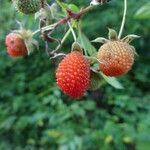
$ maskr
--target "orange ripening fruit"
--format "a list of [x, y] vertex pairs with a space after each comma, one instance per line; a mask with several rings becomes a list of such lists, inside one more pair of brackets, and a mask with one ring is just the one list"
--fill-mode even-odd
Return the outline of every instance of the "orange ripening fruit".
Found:
[[133, 49], [128, 43], [120, 41], [110, 41], [102, 45], [98, 52], [98, 59], [101, 63], [100, 64], [100, 69], [105, 75], [110, 76], [120, 76], [127, 73], [132, 67], [132, 66], [134, 62], [134, 51]]
[[15, 57], [23, 56], [27, 55], [28, 52], [27, 51], [26, 45], [25, 45], [24, 41], [19, 34], [15, 33], [9, 33], [6, 37], [5, 41], [7, 48], [7, 52], [10, 56]]
[[65, 57], [60, 63], [57, 69], [56, 74], [56, 78], [58, 86], [62, 89], [63, 92], [70, 96], [74, 98], [80, 98], [84, 93], [88, 87], [89, 83], [90, 75], [90, 67], [88, 62], [84, 56], [79, 52], [75, 51], [73, 51], [65, 56]]

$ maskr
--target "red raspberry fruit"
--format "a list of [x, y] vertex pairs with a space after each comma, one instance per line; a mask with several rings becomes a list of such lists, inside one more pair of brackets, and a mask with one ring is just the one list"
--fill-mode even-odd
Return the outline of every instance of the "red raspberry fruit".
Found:
[[15, 57], [23, 56], [27, 55], [28, 52], [27, 51], [26, 45], [25, 45], [24, 41], [19, 34], [13, 33], [9, 33], [6, 37], [5, 41], [7, 48], [7, 52], [10, 56]]
[[88, 62], [84, 56], [79, 52], [75, 51], [73, 51], [65, 56], [65, 57], [60, 63], [57, 69], [56, 74], [56, 78], [58, 86], [62, 89], [62, 91], [68, 95], [69, 95], [74, 98], [79, 98], [83, 95], [87, 88], [89, 84], [90, 72], [90, 67]]

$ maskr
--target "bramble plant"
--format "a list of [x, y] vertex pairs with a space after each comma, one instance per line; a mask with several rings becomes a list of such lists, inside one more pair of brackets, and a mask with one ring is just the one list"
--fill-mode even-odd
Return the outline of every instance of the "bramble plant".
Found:
[[[26, 29], [19, 21], [20, 29], [13, 31], [6, 36], [6, 41], [7, 51], [10, 56], [15, 57], [29, 55], [36, 47], [38, 50], [38, 43], [33, 36], [40, 33], [40, 34], [45, 44], [46, 53], [50, 59], [56, 59], [59, 57], [64, 57], [58, 66], [56, 73], [56, 78], [58, 86], [62, 89], [64, 93], [74, 98], [79, 98], [83, 95], [86, 90], [95, 90], [99, 88], [101, 80], [99, 79], [102, 77], [110, 84], [116, 88], [121, 89], [124, 88], [114, 76], [120, 76], [126, 74], [132, 67], [134, 63], [135, 57], [136, 52], [134, 47], [129, 44], [133, 39], [140, 37], [133, 34], [128, 35], [121, 39], [125, 23], [127, 8], [127, 0], [124, 0], [124, 12], [119, 34], [113, 29], [109, 29], [109, 38], [107, 39], [100, 37], [95, 38], [92, 42], [99, 42], [103, 44], [98, 51], [93, 46], [90, 41], [83, 33], [81, 26], [82, 16], [91, 11], [96, 7], [101, 7], [112, 0], [92, 0], [87, 7], [79, 8], [74, 4], [69, 4], [56, 0], [53, 4], [49, 5], [46, 0], [12, 0], [15, 7], [19, 13], [23, 13], [26, 15], [30, 14], [35, 15], [35, 18], [39, 20], [39, 29], [33, 32]], [[73, 47], [68, 55], [58, 51], [63, 49], [62, 47], [64, 43], [70, 34], [73, 34], [74, 43], [69, 47]], [[61, 40], [52, 36], [52, 33], [61, 26], [65, 26], [68, 27], [68, 31], [66, 32]], [[53, 49], [49, 47], [50, 43], [56, 43], [56, 47]]]

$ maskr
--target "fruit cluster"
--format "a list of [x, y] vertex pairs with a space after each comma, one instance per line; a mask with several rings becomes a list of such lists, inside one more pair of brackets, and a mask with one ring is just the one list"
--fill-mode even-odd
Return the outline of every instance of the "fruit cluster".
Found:
[[[90, 76], [91, 71], [90, 70], [90, 62], [89, 62], [87, 57], [82, 54], [84, 53], [77, 51], [72, 51], [71, 53], [67, 54], [64, 58], [60, 63], [56, 71], [56, 80], [58, 85], [63, 91], [65, 93], [69, 95], [74, 98], [80, 98], [88, 88], [90, 81], [93, 82]], [[99, 71], [101, 71], [107, 76], [120, 76], [125, 74], [131, 69], [134, 62], [134, 58], [135, 52], [132, 46], [131, 46], [126, 42], [130, 37], [129, 35], [128, 37], [122, 40], [121, 40], [116, 37], [115, 41], [113, 36], [113, 39], [103, 41], [104, 44], [102, 45], [98, 51], [97, 55], [97, 59], [99, 63]], [[14, 57], [27, 55], [27, 49], [22, 37], [14, 33], [11, 33], [7, 35], [6, 40], [7, 51], [9, 55]]]
[[[63, 92], [70, 96], [74, 98], [78, 98], [82, 97], [87, 89], [96, 89], [96, 85], [97, 83], [98, 77], [93, 74], [93, 70], [92, 65], [93, 67], [93, 62], [90, 61], [93, 57], [85, 55], [84, 54], [80, 45], [81, 44], [76, 44], [77, 47], [71, 50], [70, 54], [66, 54], [62, 61], [60, 62], [56, 71], [56, 78], [57, 84]], [[98, 51], [96, 56], [93, 58], [97, 61], [94, 64], [98, 64], [98, 68], [94, 70], [96, 72], [101, 72], [107, 76], [114, 77], [123, 75], [127, 73], [131, 69], [134, 62], [135, 56], [135, 51], [134, 47], [129, 44], [133, 39], [139, 37], [135, 35], [129, 35], [122, 39], [120, 39], [115, 31], [109, 28], [109, 40], [101, 37], [94, 40], [93, 42], [99, 42], [103, 44]], [[30, 54], [34, 46], [38, 46], [37, 41], [33, 39], [33, 34], [31, 31], [25, 30], [22, 26], [21, 29], [10, 33], [6, 37], [5, 41], [7, 48], [7, 52], [10, 56], [15, 57], [24, 56]], [[41, 5], [39, 0], [13, 0], [18, 10], [26, 14], [34, 13], [38, 11]], [[84, 48], [84, 53], [86, 50]], [[100, 1], [103, 2], [105, 1]], [[58, 21], [61, 22], [63, 21]]]

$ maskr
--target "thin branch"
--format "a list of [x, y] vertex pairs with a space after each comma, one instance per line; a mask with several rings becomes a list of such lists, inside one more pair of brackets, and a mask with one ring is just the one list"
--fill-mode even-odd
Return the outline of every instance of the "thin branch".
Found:
[[125, 24], [127, 11], [127, 0], [124, 0], [124, 12], [122, 20], [122, 22], [119, 33], [118, 38], [120, 39], [122, 35]]
[[[79, 20], [83, 15], [87, 13], [95, 7], [96, 6], [87, 6], [87, 7], [82, 9], [77, 13], [72, 12], [71, 10], [67, 10], [68, 14], [68, 16], [65, 16], [65, 17], [61, 19], [57, 22], [52, 25], [49, 25], [42, 28], [42, 30], [47, 29], [50, 27], [50, 29], [53, 25], [55, 30], [58, 26], [59, 26], [63, 24], [65, 24], [72, 19], [77, 20]], [[37, 33], [41, 31], [39, 30], [38, 30], [34, 32], [33, 35], [37, 34]]]
[[77, 38], [72, 26], [69, 21], [68, 23], [69, 27], [71, 30], [74, 40], [75, 42], [77, 39]]
[[66, 33], [61, 41], [61, 44], [57, 46], [55, 50], [52, 52], [54, 53], [60, 49], [62, 45], [65, 41], [71, 32], [71, 29], [69, 29]]
[[81, 16], [92, 10], [94, 7], [95, 6], [90, 6], [92, 5], [89, 6], [84, 9], [83, 9], [79, 12], [80, 16]]
[[65, 8], [62, 3], [58, 0], [55, 0], [58, 5], [63, 9], [65, 9]]
[[[68, 14], [69, 15], [61, 19], [57, 22], [52, 25], [49, 25], [42, 28], [42, 30], [47, 29], [50, 27], [50, 29], [53, 25], [55, 30], [58, 26], [59, 26], [63, 24], [65, 24], [72, 19], [77, 20], [78, 20], [84, 15], [90, 11], [95, 7], [97, 6], [90, 6], [92, 5], [88, 6], [82, 9], [77, 13], [72, 12], [71, 10], [67, 10]], [[40, 30], [36, 30], [33, 34], [34, 35], [38, 33], [39, 31], [40, 33]], [[106, 0], [105, 4], [107, 2]]]

